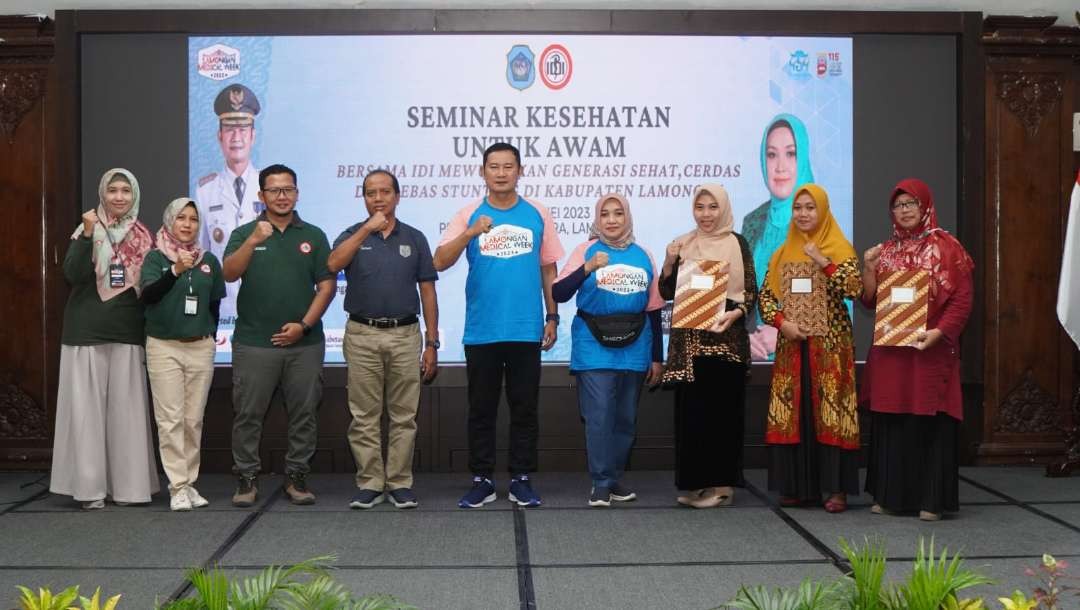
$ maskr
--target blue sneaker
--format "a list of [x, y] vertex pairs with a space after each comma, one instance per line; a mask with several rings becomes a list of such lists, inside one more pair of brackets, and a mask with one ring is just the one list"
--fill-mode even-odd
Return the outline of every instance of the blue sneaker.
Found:
[[377, 504], [382, 503], [385, 499], [383, 492], [367, 489], [360, 489], [352, 498], [349, 504], [350, 508], [357, 509], [369, 509]]
[[403, 509], [418, 507], [418, 501], [416, 496], [410, 488], [399, 488], [389, 491], [390, 500], [396, 508]]
[[473, 476], [473, 487], [459, 500], [458, 505], [461, 508], [478, 508], [488, 503], [495, 501], [497, 497], [492, 480], [486, 477], [478, 476]]
[[513, 476], [509, 489], [508, 499], [513, 502], [522, 507], [537, 507], [541, 505], [541, 499], [532, 488], [527, 474]]

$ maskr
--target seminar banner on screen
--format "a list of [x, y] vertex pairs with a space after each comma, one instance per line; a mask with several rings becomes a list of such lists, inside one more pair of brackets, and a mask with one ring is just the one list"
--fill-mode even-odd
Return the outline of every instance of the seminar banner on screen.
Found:
[[[667, 242], [693, 228], [690, 195], [699, 183], [723, 183], [731, 197], [739, 232], [745, 216], [771, 201], [761, 159], [766, 128], [778, 114], [794, 115], [805, 127], [809, 159], [815, 181], [828, 189], [834, 214], [848, 237], [852, 235], [852, 43], [850, 38], [810, 38], [527, 35], [411, 35], [407, 36], [233, 37], [189, 38], [189, 162], [191, 194], [209, 193], [215, 180], [232, 179], [213, 104], [224, 87], [242, 83], [260, 104], [249, 146], [253, 169], [281, 162], [297, 170], [300, 193], [297, 209], [304, 219], [322, 228], [332, 243], [345, 228], [367, 217], [360, 186], [365, 173], [379, 167], [396, 173], [403, 188], [397, 217], [425, 233], [433, 251], [454, 211], [486, 193], [479, 173], [483, 148], [497, 141], [508, 141], [522, 150], [524, 170], [518, 192], [549, 207], [567, 253], [587, 238], [595, 203], [604, 192], [621, 192], [631, 203], [636, 236], [661, 264]], [[463, 361], [464, 283], [468, 265], [463, 259], [437, 281], [443, 362]], [[344, 276], [339, 274], [339, 294], [324, 317], [328, 362], [342, 362]], [[576, 307], [564, 303], [558, 341], [544, 361], [569, 361], [569, 322]], [[218, 362], [229, 362], [232, 316], [225, 314], [219, 333]], [[237, 203], [232, 188], [222, 187], [215, 205], [218, 213]], [[227, 242], [228, 234], [209, 231], [205, 239]]]

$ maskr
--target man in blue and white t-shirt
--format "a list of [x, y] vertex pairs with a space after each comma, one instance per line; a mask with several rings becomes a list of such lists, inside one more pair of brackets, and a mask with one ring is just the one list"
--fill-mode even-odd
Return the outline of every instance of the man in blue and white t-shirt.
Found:
[[551, 289], [563, 251], [547, 207], [520, 197], [515, 189], [522, 170], [519, 150], [508, 143], [495, 143], [485, 150], [481, 169], [489, 195], [460, 209], [450, 222], [435, 253], [433, 263], [439, 272], [451, 267], [464, 251], [469, 267], [466, 283], [466, 319], [463, 339], [467, 368], [469, 409], [468, 423], [469, 467], [473, 474], [473, 486], [458, 503], [461, 508], [477, 508], [496, 499], [494, 483], [496, 417], [504, 373], [510, 414], [509, 468], [511, 476], [508, 498], [522, 506], [540, 506], [541, 499], [532, 488], [528, 476], [537, 466], [538, 414], [540, 351], [554, 347], [559, 319]]

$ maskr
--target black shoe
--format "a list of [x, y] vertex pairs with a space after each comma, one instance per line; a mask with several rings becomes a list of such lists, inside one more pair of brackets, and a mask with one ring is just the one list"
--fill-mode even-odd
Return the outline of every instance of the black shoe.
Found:
[[418, 501], [416, 496], [410, 488], [399, 488], [389, 491], [390, 499], [395, 507], [401, 509], [414, 508], [418, 506]]
[[621, 483], [617, 482], [610, 486], [611, 500], [617, 502], [626, 502], [633, 501], [637, 499], [636, 493], [630, 489], [625, 488]]
[[350, 508], [359, 509], [368, 509], [384, 501], [384, 493], [369, 489], [360, 489], [352, 498], [349, 504]]
[[605, 486], [596, 486], [592, 488], [588, 505], [591, 507], [609, 507], [611, 504], [612, 496], [609, 488]]

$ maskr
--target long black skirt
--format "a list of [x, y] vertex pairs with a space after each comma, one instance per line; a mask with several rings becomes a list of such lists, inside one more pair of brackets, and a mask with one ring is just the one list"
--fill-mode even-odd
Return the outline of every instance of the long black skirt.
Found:
[[871, 440], [865, 489], [881, 507], [894, 512], [912, 512], [922, 510], [938, 514], [959, 511], [959, 467], [957, 451], [959, 423], [947, 414], [939, 413], [934, 416], [923, 416], [908, 414], [871, 413]]
[[853, 496], [859, 493], [858, 450], [847, 450], [818, 442], [812, 410], [812, 388], [808, 344], [803, 340], [800, 344], [801, 353], [800, 392], [800, 444], [771, 445], [769, 451], [768, 488], [785, 497], [794, 498], [806, 503], [821, 503], [823, 494], [845, 493]]
[[743, 486], [743, 453], [746, 374], [746, 365], [727, 361], [717, 357], [694, 357], [694, 382], [681, 384], [676, 389], [674, 419], [676, 463], [675, 482], [677, 489], [694, 490], [710, 487]]

